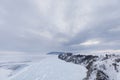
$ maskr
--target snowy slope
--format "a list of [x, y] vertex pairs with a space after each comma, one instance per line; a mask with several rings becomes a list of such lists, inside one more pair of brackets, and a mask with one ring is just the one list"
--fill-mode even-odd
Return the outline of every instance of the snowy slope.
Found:
[[33, 62], [39, 61], [45, 58], [47, 56], [45, 55], [34, 55], [30, 54], [32, 55], [24, 54], [10, 53], [0, 53], [0, 80], [7, 80], [8, 78], [9, 77], [10, 77], [16, 74], [22, 70], [26, 67], [30, 65], [28, 64], [32, 61]]
[[39, 62], [35, 62], [31, 63], [32, 64], [28, 67], [27, 67], [17, 74], [9, 78], [9, 80], [82, 80], [86, 75], [86, 68], [85, 68], [82, 66], [70, 63], [67, 63], [58, 59], [57, 56], [49, 56], [49, 57], [44, 59]]
[[11, 70], [4, 69], [0, 68], [0, 80], [7, 80], [9, 75], [11, 72]]

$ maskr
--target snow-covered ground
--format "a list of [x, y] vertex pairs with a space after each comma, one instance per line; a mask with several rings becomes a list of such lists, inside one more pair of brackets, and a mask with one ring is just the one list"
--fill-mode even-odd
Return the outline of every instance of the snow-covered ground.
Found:
[[[12, 74], [11, 73], [15, 72], [10, 69], [5, 68], [1, 67], [0, 72], [0, 76], [1, 80], [82, 80], [86, 75], [86, 70], [87, 72], [86, 68], [85, 68], [82, 66], [70, 63], [67, 63], [63, 61], [58, 59], [57, 56], [51, 55], [50, 56], [46, 56], [45, 58], [38, 60], [40, 61], [35, 61], [27, 63], [25, 61], [24, 65], [25, 63], [29, 66], [23, 67], [24, 68], [19, 70], [14, 74], [11, 75], [13, 76], [8, 76]], [[23, 65], [22, 63], [21, 65]]]
[[[57, 55], [37, 55], [21, 54], [13, 54], [15, 55], [7, 54], [0, 54], [0, 80], [82, 80], [86, 77], [87, 69], [83, 66], [71, 63], [68, 63], [59, 59]], [[92, 52], [82, 52], [78, 54], [83, 54], [88, 55], [86, 54], [99, 55], [105, 55], [106, 51], [104, 52], [99, 51], [96, 51]], [[116, 77], [116, 80], [119, 80], [120, 74], [119, 72], [118, 72], [115, 77]], [[118, 55], [120, 51], [115, 52], [111, 51], [107, 51], [108, 54], [113, 53], [117, 53]], [[108, 68], [108, 72], [109, 74], [109, 70]]]
[[7, 80], [9, 75], [11, 72], [11, 70], [0, 68], [0, 80]]

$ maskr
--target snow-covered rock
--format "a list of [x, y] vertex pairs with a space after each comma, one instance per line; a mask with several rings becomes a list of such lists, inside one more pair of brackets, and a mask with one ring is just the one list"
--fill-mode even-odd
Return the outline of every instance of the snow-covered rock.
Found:
[[[86, 77], [85, 76], [84, 80], [120, 80], [119, 77], [120, 79], [120, 56], [118, 55], [114, 55], [115, 54], [111, 55], [100, 56], [86, 55], [74, 55], [68, 56], [70, 60], [68, 60], [67, 61], [72, 62], [76, 64], [78, 64], [82, 65], [88, 69]], [[66, 61], [67, 58], [68, 59], [66, 55], [65, 58], [66, 57], [65, 59], [63, 59], [59, 57], [61, 59]], [[60, 54], [64, 56], [65, 54], [68, 54], [66, 53], [64, 54]]]

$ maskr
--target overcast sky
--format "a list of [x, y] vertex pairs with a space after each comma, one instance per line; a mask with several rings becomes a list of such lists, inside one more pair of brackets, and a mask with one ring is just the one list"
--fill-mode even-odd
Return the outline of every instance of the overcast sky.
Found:
[[0, 0], [0, 51], [8, 51], [29, 52], [39, 52], [60, 51], [70, 51], [83, 50], [87, 50], [92, 49], [90, 50], [105, 49], [120, 49], [120, 0]]

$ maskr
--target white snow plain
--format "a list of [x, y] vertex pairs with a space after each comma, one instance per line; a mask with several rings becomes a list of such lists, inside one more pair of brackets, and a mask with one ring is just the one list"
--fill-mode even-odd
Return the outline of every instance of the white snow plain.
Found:
[[[86, 70], [87, 72], [86, 68], [82, 67], [84, 66], [74, 64], [72, 63], [67, 63], [64, 61], [58, 59], [57, 56], [52, 55], [50, 56], [46, 56], [46, 58], [42, 59], [39, 61], [34, 61], [29, 63], [29, 66], [26, 67], [19, 71], [15, 74], [11, 76], [9, 76], [7, 75], [11, 72], [7, 71], [6, 72], [6, 73], [2, 75], [5, 75], [3, 79], [1, 75], [0, 75], [1, 80], [83, 80], [81, 79], [85, 78], [86, 74]], [[1, 71], [0, 74], [2, 74], [3, 71]]]

